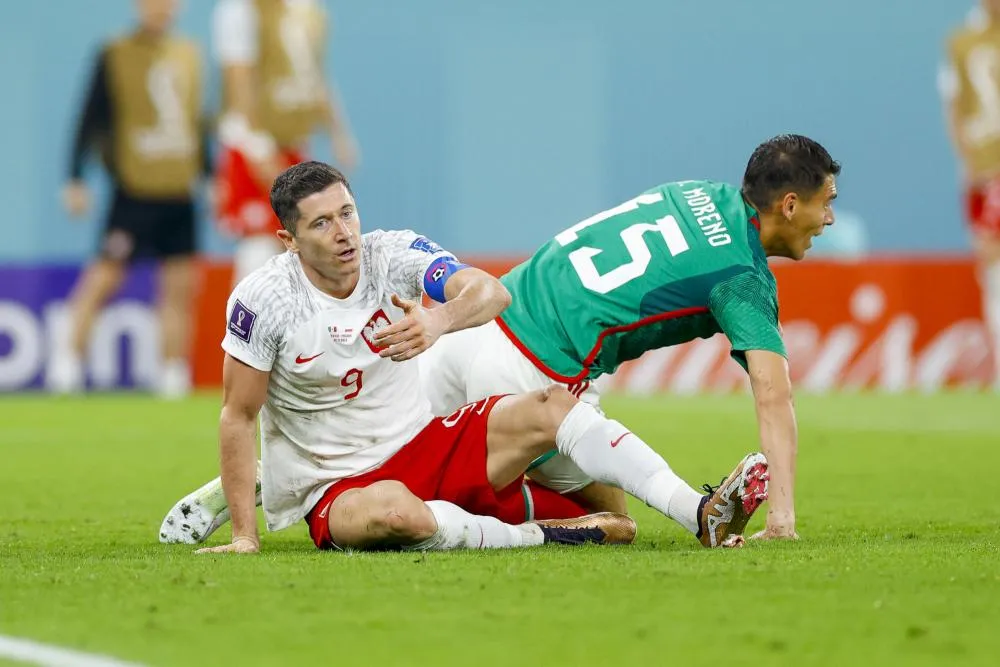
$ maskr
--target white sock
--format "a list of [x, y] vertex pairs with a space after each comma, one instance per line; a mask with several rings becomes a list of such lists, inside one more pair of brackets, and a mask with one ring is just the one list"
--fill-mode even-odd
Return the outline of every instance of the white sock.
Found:
[[186, 359], [180, 358], [164, 360], [160, 372], [160, 376], [156, 390], [161, 397], [171, 399], [182, 398], [190, 392], [191, 384], [191, 374], [190, 367]]
[[597, 481], [618, 487], [678, 522], [694, 534], [698, 531], [698, 509], [702, 495], [689, 486], [673, 472], [665, 460], [619, 422], [605, 418], [588, 404], [578, 403], [567, 415], [557, 431], [556, 444], [559, 451], [569, 457], [588, 475]]
[[452, 503], [444, 501], [434, 500], [425, 503], [435, 517], [438, 529], [433, 536], [419, 543], [404, 548], [408, 550], [423, 551], [434, 550], [506, 548], [528, 546], [537, 546], [543, 544], [543, 536], [540, 528], [533, 524], [510, 525], [492, 517], [473, 515]]
[[984, 304], [984, 317], [991, 343], [994, 356], [994, 386], [1000, 389], [1000, 262], [993, 262], [982, 270], [982, 288]]
[[47, 370], [46, 381], [48, 389], [56, 393], [66, 394], [79, 392], [83, 390], [85, 377], [83, 360], [70, 350], [54, 353]]

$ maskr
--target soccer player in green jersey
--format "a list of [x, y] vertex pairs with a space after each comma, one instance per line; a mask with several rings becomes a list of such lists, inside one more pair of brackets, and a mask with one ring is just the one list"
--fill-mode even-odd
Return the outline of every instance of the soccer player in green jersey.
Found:
[[[585, 402], [598, 404], [594, 380], [647, 351], [724, 333], [732, 344], [732, 357], [748, 371], [756, 406], [762, 450], [770, 465], [770, 504], [764, 537], [795, 537], [794, 485], [797, 432], [787, 360], [779, 325], [776, 283], [766, 258], [774, 256], [802, 260], [816, 236], [835, 220], [832, 208], [840, 166], [819, 143], [800, 135], [781, 135], [758, 146], [749, 159], [741, 188], [709, 181], [686, 181], [664, 184], [565, 229], [501, 279], [513, 297], [511, 304], [494, 323], [446, 336], [420, 358], [423, 382], [436, 414], [447, 414], [453, 407], [502, 391], [527, 391], [554, 383], [566, 385]], [[564, 493], [579, 492], [592, 508], [623, 510], [624, 498], [620, 492], [595, 484], [564, 456], [553, 452], [547, 460], [539, 460], [530, 474], [536, 480]]]

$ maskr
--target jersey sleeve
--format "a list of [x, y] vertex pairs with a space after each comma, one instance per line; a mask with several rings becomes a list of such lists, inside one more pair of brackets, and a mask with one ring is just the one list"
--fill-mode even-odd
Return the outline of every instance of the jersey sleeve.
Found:
[[72, 148], [70, 162], [70, 178], [79, 179], [83, 177], [85, 159], [89, 148], [109, 132], [112, 124], [112, 111], [108, 89], [107, 61], [108, 57], [108, 47], [104, 47], [96, 58], [86, 100], [81, 113]]
[[731, 341], [733, 358], [747, 370], [746, 351], [763, 350], [787, 356], [779, 328], [776, 298], [773, 287], [769, 285], [756, 273], [749, 268], [744, 272], [739, 273], [721, 282], [710, 291], [709, 308], [723, 332]]
[[260, 371], [270, 371], [280, 349], [285, 317], [289, 309], [283, 306], [280, 299], [276, 298], [273, 288], [266, 276], [256, 274], [239, 283], [228, 300], [226, 332], [222, 344], [223, 350], [240, 361]]
[[437, 301], [443, 301], [443, 288], [447, 278], [457, 270], [464, 267], [454, 256], [429, 239], [409, 230], [384, 232], [382, 240], [388, 252], [388, 277], [390, 289], [404, 298], [417, 299], [425, 292]]

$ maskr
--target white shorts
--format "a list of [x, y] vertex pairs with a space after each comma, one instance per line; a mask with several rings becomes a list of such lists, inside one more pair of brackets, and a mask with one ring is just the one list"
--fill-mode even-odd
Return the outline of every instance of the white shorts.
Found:
[[[422, 386], [431, 403], [434, 414], [441, 416], [450, 414], [463, 405], [497, 394], [524, 393], [545, 388], [558, 383], [547, 376], [520, 352], [495, 322], [442, 336], [434, 345], [418, 357]], [[530, 469], [532, 479], [561, 493], [573, 492], [590, 484], [592, 480], [569, 459], [554, 450], [534, 463]], [[564, 385], [581, 400], [599, 408], [599, 391], [593, 382], [586, 381], [573, 385]]]

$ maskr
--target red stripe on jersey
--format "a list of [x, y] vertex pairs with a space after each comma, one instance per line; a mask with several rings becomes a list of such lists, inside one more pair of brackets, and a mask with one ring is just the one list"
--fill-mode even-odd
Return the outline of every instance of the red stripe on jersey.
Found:
[[668, 320], [710, 312], [707, 307], [699, 306], [660, 313], [644, 318], [632, 323], [608, 328], [601, 331], [593, 347], [584, 360], [582, 370], [575, 376], [564, 376], [549, 368], [521, 341], [499, 316], [495, 321], [511, 341], [537, 368], [550, 378], [560, 382], [570, 384], [586, 379], [589, 373], [589, 369], [599, 354], [604, 339], [609, 335], [635, 330], [644, 326]]
[[756, 214], [749, 219], [749, 221], [756, 229], [759, 234], [761, 227], [760, 220]]

